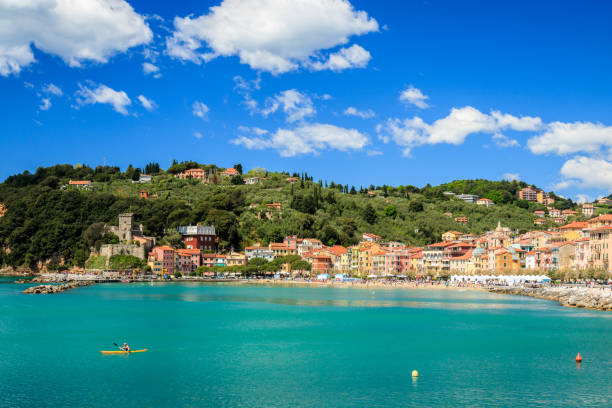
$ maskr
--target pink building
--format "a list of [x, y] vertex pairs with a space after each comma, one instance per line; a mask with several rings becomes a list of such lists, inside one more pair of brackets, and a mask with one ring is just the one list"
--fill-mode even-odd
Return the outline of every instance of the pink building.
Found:
[[404, 273], [410, 269], [410, 259], [408, 251], [394, 251], [390, 252], [385, 252], [385, 269], [384, 271], [385, 275], [395, 275]]
[[177, 271], [183, 274], [188, 274], [198, 268], [201, 264], [201, 254], [200, 250], [194, 249], [177, 249], [176, 252], [176, 265]]
[[580, 238], [575, 241], [575, 250], [574, 267], [579, 270], [583, 270], [589, 268], [590, 250], [590, 240], [587, 236], [583, 238]]
[[166, 275], [173, 275], [175, 272], [175, 251], [172, 247], [166, 246], [157, 246], [152, 249], [150, 253], [149, 258], [161, 263], [161, 272]]

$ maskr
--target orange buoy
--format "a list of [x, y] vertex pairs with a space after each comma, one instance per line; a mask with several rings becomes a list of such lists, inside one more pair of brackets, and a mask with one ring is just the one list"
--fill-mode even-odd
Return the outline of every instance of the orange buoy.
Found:
[[582, 358], [580, 354], [581, 353], [578, 353], [575, 359], [577, 363], [581, 363], [582, 362]]

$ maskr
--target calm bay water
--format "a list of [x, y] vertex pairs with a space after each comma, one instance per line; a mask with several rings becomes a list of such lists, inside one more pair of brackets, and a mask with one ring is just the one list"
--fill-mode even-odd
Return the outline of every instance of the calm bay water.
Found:
[[[77, 407], [176, 407], [355, 407], [456, 406], [612, 406], [612, 313], [562, 308], [548, 301], [475, 292], [421, 290], [269, 287], [210, 284], [165, 284], [97, 285], [53, 295], [24, 295], [19, 292], [29, 285], [0, 284], [0, 407], [72, 406]], [[104, 356], [98, 352], [125, 340], [135, 349], [148, 348], [148, 353]], [[585, 359], [579, 368], [573, 360], [578, 351]], [[421, 374], [415, 381], [410, 377], [413, 368]]]

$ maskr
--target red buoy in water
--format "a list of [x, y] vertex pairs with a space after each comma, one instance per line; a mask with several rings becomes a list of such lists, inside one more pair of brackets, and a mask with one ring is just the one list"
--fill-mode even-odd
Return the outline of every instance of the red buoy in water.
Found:
[[578, 353], [575, 359], [577, 363], [581, 363], [582, 362], [582, 358], [580, 354], [581, 353]]

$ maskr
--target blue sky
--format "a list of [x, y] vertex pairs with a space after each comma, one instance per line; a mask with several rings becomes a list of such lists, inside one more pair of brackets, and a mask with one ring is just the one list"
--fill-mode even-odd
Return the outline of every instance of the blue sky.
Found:
[[240, 161], [244, 167], [307, 172], [317, 179], [360, 185], [436, 184], [461, 178], [516, 178], [576, 199], [593, 199], [612, 192], [612, 12], [610, 2], [511, 2], [445, 1], [243, 0], [170, 2], [147, 0], [80, 1], [78, 7], [69, 7], [66, 0], [0, 2], [0, 42], [0, 109], [2, 116], [0, 179], [27, 169], [59, 163], [134, 165], [140, 167], [153, 160], [166, 167], [172, 159], [214, 163], [226, 168]]

